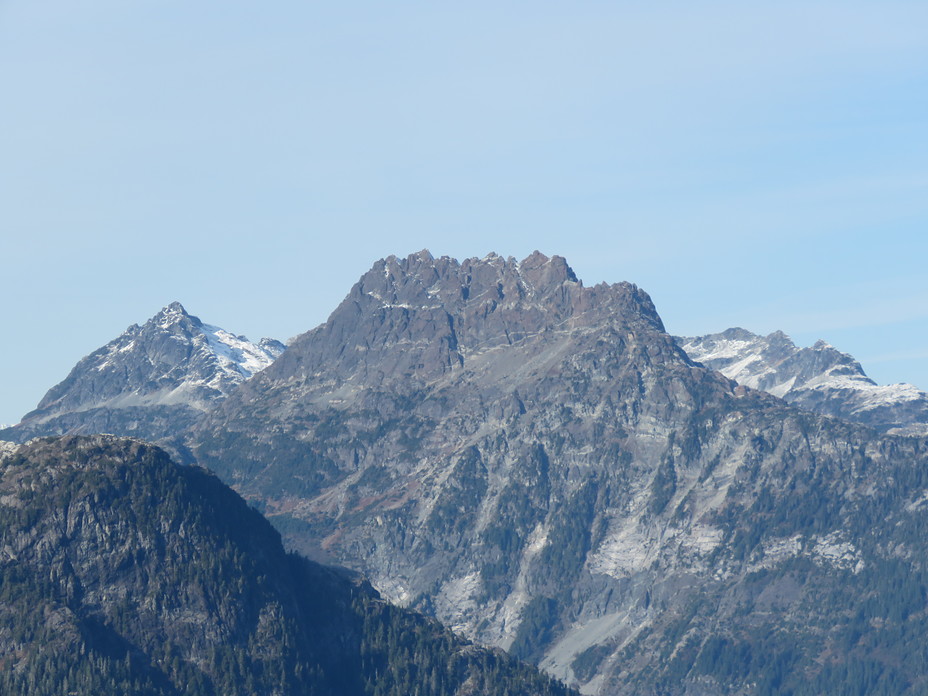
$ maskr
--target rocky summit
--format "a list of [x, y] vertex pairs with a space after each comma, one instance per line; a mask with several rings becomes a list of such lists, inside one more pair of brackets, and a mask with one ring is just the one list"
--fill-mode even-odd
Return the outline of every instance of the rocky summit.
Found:
[[358, 569], [388, 598], [429, 612], [464, 635], [508, 650], [593, 694], [720, 694], [923, 693], [928, 659], [917, 636], [927, 635], [928, 443], [924, 438], [878, 435], [873, 429], [798, 409], [775, 396], [740, 385], [691, 359], [666, 332], [647, 293], [628, 283], [585, 287], [563, 258], [535, 253], [521, 261], [494, 255], [461, 261], [423, 253], [377, 261], [324, 324], [298, 337], [278, 360], [216, 404], [185, 438], [191, 452], [268, 514], [293, 548]]
[[157, 439], [170, 435], [189, 425], [213, 403], [225, 397], [230, 390], [268, 365], [285, 350], [284, 344], [272, 339], [263, 339], [256, 344], [188, 314], [180, 303], [174, 301], [141, 326], [132, 324], [123, 334], [78, 362], [66, 379], [51, 389], [34, 410], [25, 416], [21, 423], [3, 432], [3, 437], [21, 442], [35, 436], [71, 433], [110, 433]]
[[689, 338], [677, 338], [678, 342], [691, 358], [748, 387], [764, 390], [802, 408], [868, 425], [881, 430], [899, 434], [928, 434], [928, 394], [909, 384], [878, 385], [866, 375], [860, 364], [851, 356], [838, 350], [824, 341], [818, 341], [812, 347], [799, 348], [781, 331], [763, 337], [740, 328], [732, 328], [721, 333]]

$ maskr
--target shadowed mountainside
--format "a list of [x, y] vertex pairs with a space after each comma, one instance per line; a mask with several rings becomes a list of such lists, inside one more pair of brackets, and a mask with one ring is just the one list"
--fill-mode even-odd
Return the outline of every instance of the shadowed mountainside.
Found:
[[502, 654], [473, 647], [432, 621], [384, 603], [367, 584], [341, 570], [326, 568], [284, 551], [278, 533], [237, 495], [200, 468], [176, 466], [162, 450], [137, 441], [95, 436], [37, 440], [18, 448], [6, 446], [0, 460], [0, 693], [28, 695], [126, 693], [172, 696], [304, 694], [361, 695], [453, 694], [568, 695], [566, 689]]

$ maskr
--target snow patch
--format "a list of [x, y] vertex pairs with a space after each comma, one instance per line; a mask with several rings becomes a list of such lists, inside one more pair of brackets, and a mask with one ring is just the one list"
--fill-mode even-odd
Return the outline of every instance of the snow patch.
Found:
[[221, 369], [229, 376], [238, 376], [238, 382], [247, 379], [268, 366], [282, 353], [278, 350], [272, 350], [270, 346], [264, 347], [253, 343], [243, 336], [237, 336], [219, 327], [203, 324], [201, 329], [210, 349], [218, 359]]
[[392, 303], [388, 302], [375, 292], [370, 291], [366, 293], [381, 303], [382, 308], [387, 309], [427, 310], [443, 309], [443, 305], [413, 305], [406, 303]]
[[794, 375], [792, 378], [767, 390], [770, 393], [775, 396], [782, 398], [793, 389], [797, 378]]
[[[756, 355], [749, 355], [742, 359], [718, 370], [727, 377], [752, 388], [757, 388], [761, 377], [773, 373], [772, 368], [764, 365], [760, 356]], [[757, 371], [748, 370], [750, 367], [760, 363], [761, 370]]]
[[696, 341], [690, 341], [682, 345], [683, 350], [694, 360], [699, 362], [734, 359], [738, 358], [744, 354], [745, 350], [754, 346], [756, 342], [741, 340], [732, 340], [730, 341], [718, 341], [708, 348], [701, 343]]

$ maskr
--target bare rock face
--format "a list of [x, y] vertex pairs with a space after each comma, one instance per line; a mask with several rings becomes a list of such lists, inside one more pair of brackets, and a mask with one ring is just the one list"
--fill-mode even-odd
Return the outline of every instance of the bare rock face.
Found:
[[[565, 332], [574, 317], [583, 313], [589, 304], [611, 303], [615, 310], [641, 305], [637, 311], [648, 315], [648, 320], [661, 324], [647, 296], [630, 285], [584, 289], [561, 256], [550, 259], [536, 252], [521, 263], [492, 254], [484, 259], [469, 259], [461, 263], [446, 257], [434, 259], [426, 250], [401, 261], [394, 257], [379, 261], [362, 277], [325, 325], [294, 340], [299, 349], [288, 354], [278, 372], [308, 380], [324, 370], [336, 384], [351, 376], [367, 385], [430, 381], [461, 368], [466, 357], [526, 342], [540, 333]], [[596, 311], [610, 311], [605, 305]]]
[[928, 446], [923, 438], [876, 438], [872, 430], [802, 411], [693, 362], [665, 331], [648, 295], [629, 283], [584, 287], [562, 258], [534, 254], [520, 262], [494, 255], [462, 261], [422, 253], [379, 261], [363, 276], [325, 324], [297, 338], [283, 356], [220, 403], [189, 433], [190, 451], [269, 515], [293, 547], [358, 568], [390, 599], [424, 609], [471, 638], [503, 647], [594, 694], [836, 693], [868, 677], [871, 693], [915, 693], [924, 686], [925, 657], [901, 636], [925, 630], [925, 534], [928, 524]]
[[748, 387], [764, 390], [804, 409], [865, 424], [878, 429], [898, 434], [928, 434], [928, 394], [909, 384], [878, 385], [866, 375], [860, 364], [853, 357], [820, 340], [809, 348], [799, 348], [784, 333], [777, 331], [765, 337], [734, 327], [721, 333], [692, 338], [676, 338], [678, 342], [691, 358]]
[[6, 437], [22, 441], [36, 436], [70, 433], [113, 433], [155, 439], [175, 434], [195, 421], [198, 416], [214, 402], [223, 398], [240, 383], [268, 365], [285, 350], [283, 344], [267, 338], [256, 344], [217, 327], [205, 324], [176, 302], [163, 309], [142, 326], [132, 325], [121, 335], [79, 362], [64, 381], [52, 388], [33, 411], [26, 415], [20, 424], [4, 431]]

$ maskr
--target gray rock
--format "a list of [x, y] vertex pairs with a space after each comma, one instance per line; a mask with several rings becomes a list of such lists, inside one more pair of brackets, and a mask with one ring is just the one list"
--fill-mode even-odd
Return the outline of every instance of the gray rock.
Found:
[[[925, 439], [877, 437], [872, 429], [807, 413], [697, 364], [667, 335], [647, 294], [627, 283], [584, 287], [562, 258], [534, 254], [520, 262], [494, 255], [460, 262], [423, 251], [403, 259], [385, 258], [364, 275], [325, 324], [297, 338], [282, 357], [215, 406], [188, 436], [191, 451], [273, 518], [293, 548], [361, 570], [388, 598], [426, 610], [468, 637], [506, 648], [595, 694], [724, 694], [787, 691], [833, 694], [854, 683], [857, 666], [870, 660], [899, 684], [911, 684], [921, 663], [910, 643], [892, 637], [928, 629], [919, 600], [928, 492]], [[903, 614], [873, 608], [864, 597], [879, 597], [880, 607], [905, 603]], [[872, 611], [887, 613], [874, 624]]]

